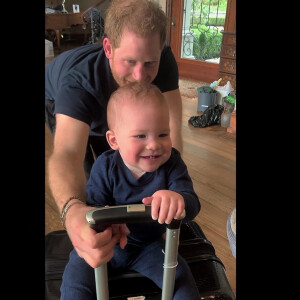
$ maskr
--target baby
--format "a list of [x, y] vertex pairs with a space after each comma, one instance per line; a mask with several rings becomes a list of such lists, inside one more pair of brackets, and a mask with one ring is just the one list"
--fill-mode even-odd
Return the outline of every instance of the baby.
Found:
[[[143, 203], [151, 206], [152, 218], [159, 222], [127, 224], [127, 240], [115, 246], [113, 258], [109, 262], [113, 268], [126, 268], [137, 271], [149, 278], [162, 288], [164, 255], [163, 250], [165, 246], [163, 235], [166, 230], [166, 224], [179, 217], [185, 208], [186, 215], [182, 222], [190, 221], [200, 212], [200, 202], [193, 188], [193, 184], [179, 152], [172, 145], [170, 137], [169, 116], [168, 105], [163, 95], [157, 87], [151, 84], [130, 83], [116, 90], [109, 99], [107, 110], [107, 118], [109, 129], [106, 134], [107, 141], [112, 149], [105, 152], [99, 156], [92, 167], [90, 177], [87, 184], [87, 205], [96, 206], [110, 206]], [[85, 294], [86, 299], [92, 299], [88, 293], [95, 294], [95, 287], [94, 270], [81, 258], [73, 251], [65, 271], [73, 276], [66, 277], [64, 284], [70, 289], [79, 290]], [[200, 299], [195, 281], [187, 263], [179, 254], [177, 264], [173, 299], [179, 300], [186, 299], [193, 300]], [[92, 278], [90, 283], [86, 278]]]

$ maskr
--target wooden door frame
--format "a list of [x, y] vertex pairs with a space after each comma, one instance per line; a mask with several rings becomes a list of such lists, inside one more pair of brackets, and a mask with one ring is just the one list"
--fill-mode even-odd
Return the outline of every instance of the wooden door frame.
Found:
[[236, 31], [236, 0], [228, 0], [227, 3], [226, 15], [224, 27], [224, 31], [228, 32], [232, 32], [235, 33]]

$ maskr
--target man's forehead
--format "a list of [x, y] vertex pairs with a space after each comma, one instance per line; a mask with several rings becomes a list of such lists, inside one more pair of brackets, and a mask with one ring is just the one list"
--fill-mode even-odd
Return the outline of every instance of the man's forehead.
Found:
[[160, 51], [161, 50], [159, 33], [148, 34], [145, 36], [142, 35], [136, 32], [128, 30], [129, 29], [124, 29], [120, 37], [120, 43], [119, 47], [121, 47], [123, 43], [124, 44], [129, 44], [132, 42], [139, 42], [143, 41], [146, 45], [150, 45], [152, 47], [158, 47], [156, 48]]

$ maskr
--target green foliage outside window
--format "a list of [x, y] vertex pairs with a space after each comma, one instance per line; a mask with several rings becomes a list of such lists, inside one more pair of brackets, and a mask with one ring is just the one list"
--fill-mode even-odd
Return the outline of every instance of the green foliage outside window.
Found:
[[222, 40], [222, 33], [220, 32], [225, 23], [225, 15], [227, 4], [227, 0], [193, 0], [191, 5], [190, 24], [190, 31], [194, 38], [193, 43], [193, 56], [197, 59], [201, 60], [205, 60], [214, 58], [218, 58], [220, 56]]
[[196, 59], [205, 60], [213, 58], [217, 58], [220, 56], [222, 41], [222, 34], [214, 27], [209, 27], [204, 25], [200, 25], [196, 28], [191, 28], [194, 37], [193, 46], [193, 54]]

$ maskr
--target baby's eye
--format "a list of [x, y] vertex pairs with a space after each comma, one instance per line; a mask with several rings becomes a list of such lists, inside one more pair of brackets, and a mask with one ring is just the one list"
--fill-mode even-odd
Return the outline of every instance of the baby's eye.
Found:
[[166, 133], [165, 133], [161, 134], [160, 133], [159, 137], [166, 137], [170, 135]]
[[139, 139], [145, 138], [146, 136], [142, 134], [134, 136]]

